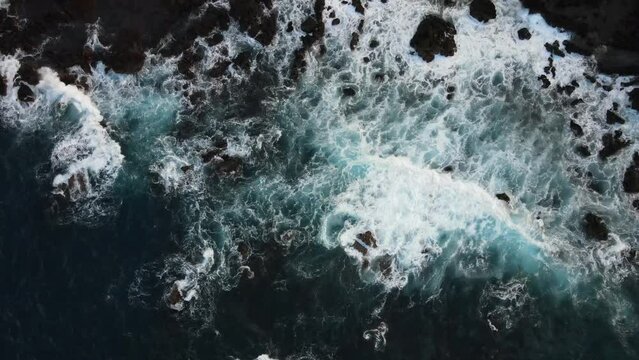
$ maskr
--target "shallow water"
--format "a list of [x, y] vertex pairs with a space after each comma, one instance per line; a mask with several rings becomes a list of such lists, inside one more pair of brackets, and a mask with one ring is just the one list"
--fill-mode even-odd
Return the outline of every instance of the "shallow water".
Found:
[[[332, 27], [326, 15], [325, 55], [315, 46], [307, 56], [308, 67], [297, 84], [287, 80], [292, 50], [300, 46], [300, 31], [285, 32], [286, 22], [300, 23], [313, 10], [311, 1], [278, 2], [280, 28], [274, 44], [266, 49], [231, 26], [220, 45], [195, 44], [206, 56], [192, 81], [174, 75], [176, 60], [150, 56], [140, 75], [117, 75], [99, 66], [90, 75], [90, 93], [62, 84], [50, 70], [43, 69], [35, 104], [25, 108], [12, 96], [2, 99], [2, 168], [0, 266], [6, 275], [2, 335], [8, 357], [149, 358], [255, 358], [262, 354], [275, 358], [397, 359], [482, 358], [635, 358], [639, 339], [637, 264], [624, 258], [624, 251], [637, 246], [638, 217], [620, 183], [636, 144], [604, 162], [596, 157], [602, 135], [614, 127], [605, 124], [605, 112], [617, 102], [627, 123], [620, 126], [627, 138], [636, 139], [639, 115], [628, 108], [620, 78], [599, 77], [599, 81], [616, 85], [610, 93], [584, 79], [583, 73], [593, 70], [590, 60], [574, 55], [553, 58], [557, 74], [550, 89], [541, 89], [537, 78], [548, 63], [544, 43], [569, 38], [511, 1], [497, 1], [498, 19], [483, 25], [468, 15], [467, 7], [445, 8], [427, 1], [368, 2], [359, 48], [352, 52], [347, 45], [362, 16], [339, 1], [327, 1], [342, 22]], [[457, 54], [428, 63], [412, 53], [408, 43], [423, 15], [438, 12], [456, 25]], [[213, 81], [203, 74], [216, 60], [248, 49], [258, 58], [248, 71], [232, 66], [226, 76]], [[79, 190], [69, 208], [51, 209], [51, 194], [74, 174], [83, 174], [88, 190]], [[580, 222], [588, 211], [603, 216], [611, 232], [608, 242], [586, 238]], [[366, 230], [373, 233], [377, 244], [364, 255], [353, 245]], [[179, 91], [205, 90], [208, 101], [195, 109]], [[3, 57], [0, 72], [11, 79], [19, 57]], [[580, 84], [571, 97], [559, 94], [553, 88], [576, 80]], [[175, 312], [168, 304], [173, 285], [185, 296]], [[575, 115], [585, 134], [575, 139], [568, 125]], [[526, 25], [534, 35], [530, 41], [518, 41], [517, 30]], [[222, 170], [224, 158], [238, 159], [241, 165], [229, 172]], [[203, 163], [201, 154], [220, 147], [212, 165]], [[584, 159], [573, 150], [582, 143], [594, 154]], [[346, 85], [357, 90], [354, 97], [343, 96]], [[381, 44], [373, 50], [367, 46], [373, 38]], [[509, 204], [494, 197], [506, 192]], [[585, 104], [568, 105], [579, 96]]]

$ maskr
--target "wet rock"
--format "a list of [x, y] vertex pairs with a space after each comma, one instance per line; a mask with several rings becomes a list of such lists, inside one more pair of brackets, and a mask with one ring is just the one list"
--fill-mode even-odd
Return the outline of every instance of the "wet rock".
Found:
[[572, 132], [576, 137], [580, 137], [584, 135], [584, 132], [581, 126], [573, 121], [571, 121], [570, 124], [570, 129]]
[[302, 30], [307, 34], [302, 37], [302, 47], [294, 51], [293, 55], [293, 59], [291, 67], [291, 77], [293, 80], [297, 80], [300, 74], [304, 72], [307, 64], [305, 59], [306, 53], [311, 48], [313, 44], [320, 40], [324, 36], [325, 30], [323, 19], [323, 11], [325, 3], [324, 0], [316, 0], [314, 4], [314, 15], [307, 18], [302, 25]]
[[301, 30], [304, 32], [309, 34], [314, 32], [317, 28], [319, 25], [318, 21], [316, 20], [314, 16], [310, 16], [303, 21], [301, 25]]
[[190, 165], [184, 165], [180, 167], [182, 168], [180, 168], [182, 172], [186, 173], [193, 170], [193, 165], [189, 164]]
[[38, 67], [35, 62], [31, 61], [32, 60], [29, 60], [21, 62], [17, 75], [18, 79], [31, 85], [35, 85], [39, 83], [39, 78]]
[[449, 166], [445, 166], [442, 170], [446, 173], [450, 173], [454, 171], [454, 167], [451, 165], [447, 165]]
[[552, 54], [561, 57], [565, 57], [565, 53], [560, 49], [560, 45], [558, 41], [557, 40], [552, 43], [545, 43], [544, 45], [547, 51]]
[[601, 217], [591, 213], [588, 213], [584, 216], [582, 225], [585, 233], [589, 237], [600, 241], [604, 241], [608, 239], [609, 231], [604, 221]]
[[182, 292], [177, 285], [175, 282], [172, 286], [170, 291], [166, 298], [168, 303], [169, 307], [174, 310], [177, 310], [181, 309], [181, 305], [183, 304], [184, 298]]
[[275, 37], [277, 30], [277, 15], [275, 11], [271, 11], [272, 5], [271, 1], [255, 0], [230, 0], [230, 15], [239, 21], [240, 29], [255, 39], [263, 45], [269, 45]]
[[630, 249], [626, 249], [622, 250], [621, 255], [627, 262], [632, 263], [636, 262], [638, 259], [637, 255], [638, 251], [637, 250], [633, 248], [628, 248]]
[[591, 153], [588, 147], [588, 146], [581, 144], [583, 145], [577, 145], [575, 148], [575, 152], [579, 155], [585, 158], [591, 156]]
[[233, 65], [237, 67], [246, 71], [250, 69], [252, 57], [250, 51], [243, 51], [238, 54], [232, 61]]
[[140, 35], [134, 32], [123, 30], [117, 36], [106, 55], [102, 59], [107, 67], [118, 73], [129, 74], [133, 74], [139, 72], [142, 68], [146, 58], [144, 46]]
[[340, 19], [336, 18], [334, 19], [333, 19], [331, 23], [333, 26], [341, 24], [340, 23]]
[[361, 0], [352, 0], [352, 4], [355, 8], [355, 11], [361, 14], [363, 14], [365, 13], [365, 9], [361, 2]]
[[632, 203], [632, 205], [635, 209], [635, 210], [639, 211], [639, 199], [635, 199]]
[[546, 76], [547, 75], [541, 75], [537, 78], [542, 82], [542, 88], [546, 88], [550, 87], [551, 84], [549, 80]]
[[377, 241], [371, 231], [367, 231], [364, 233], [359, 234], [358, 233], [357, 238], [369, 247], [376, 248], [377, 248]]
[[532, 36], [530, 32], [527, 28], [520, 28], [517, 33], [520, 40], [527, 40], [531, 39]]
[[226, 60], [222, 60], [214, 65], [212, 68], [207, 71], [208, 75], [214, 78], [220, 77], [220, 76], [224, 75], [228, 68], [232, 63], [231, 61]]
[[608, 110], [606, 114], [606, 122], [609, 124], [624, 124], [625, 122], [625, 120], [611, 110]]
[[623, 188], [626, 193], [639, 193], [639, 152], [635, 152], [633, 156], [632, 162], [630, 166], [626, 170], [624, 174], [623, 183], [622, 181]]
[[7, 94], [7, 82], [4, 76], [0, 75], [0, 96], [6, 96]]
[[561, 94], [565, 94], [564, 93], [569, 96], [575, 91], [575, 87], [572, 85], [560, 86], [562, 85], [557, 85], [558, 92]]
[[244, 260], [248, 259], [251, 254], [251, 249], [249, 245], [245, 242], [243, 241], [239, 243], [238, 242], [237, 248], [238, 252], [241, 256], [243, 260]]
[[372, 49], [374, 49], [379, 46], [380, 42], [374, 39], [370, 41], [369, 46]]
[[351, 36], [351, 39], [349, 45], [351, 50], [355, 50], [355, 49], [359, 43], [359, 39], [360, 37], [359, 33], [355, 32], [353, 32]]
[[621, 150], [629, 146], [632, 142], [629, 140], [622, 137], [622, 131], [617, 129], [614, 133], [610, 133], [604, 134], [602, 138], [603, 148], [598, 152], [599, 157], [603, 160], [615, 155]]
[[571, 40], [564, 40], [562, 43], [567, 53], [576, 53], [585, 56], [590, 57], [593, 53], [593, 49], [582, 41], [575, 39]]
[[492, 19], [496, 18], [496, 9], [494, 5], [491, 0], [473, 0], [470, 6], [470, 15], [476, 19], [483, 22], [487, 22]]
[[453, 24], [435, 15], [427, 15], [420, 23], [415, 33], [410, 42], [410, 44], [421, 58], [428, 62], [432, 61], [435, 55], [453, 56], [457, 49], [454, 37], [456, 34], [456, 30]]
[[224, 154], [216, 161], [215, 168], [217, 172], [226, 175], [237, 175], [241, 172], [242, 168], [242, 160], [241, 158]]
[[584, 99], [578, 98], [574, 100], [569, 104], [573, 107], [574, 107], [585, 102], [582, 100]]
[[505, 193], [498, 193], [497, 195], [496, 193], [496, 198], [500, 200], [505, 201], [507, 203], [511, 202], [510, 201], [510, 197]]
[[35, 95], [30, 86], [26, 85], [27, 84], [23, 84], [19, 87], [17, 95], [19, 100], [23, 102], [33, 102], [35, 99]]
[[639, 111], [639, 88], [636, 88], [634, 89], [628, 93], [628, 95], [630, 102], [632, 108], [638, 111]]
[[342, 88], [342, 94], [347, 97], [351, 97], [356, 95], [356, 90], [352, 87], [346, 87]]
[[290, 21], [287, 23], [286, 32], [293, 32], [294, 29], [292, 21]]

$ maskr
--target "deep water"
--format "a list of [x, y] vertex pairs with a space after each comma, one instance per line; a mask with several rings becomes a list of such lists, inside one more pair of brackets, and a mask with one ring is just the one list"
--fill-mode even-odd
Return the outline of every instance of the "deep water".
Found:
[[[624, 84], [629, 78], [594, 74], [593, 60], [574, 54], [551, 56], [543, 44], [570, 37], [512, 1], [496, 1], [498, 18], [483, 24], [469, 16], [467, 7], [398, 0], [368, 3], [359, 46], [352, 51], [348, 45], [363, 15], [339, 1], [325, 1], [342, 21], [331, 26], [326, 14], [325, 55], [317, 43], [308, 50], [305, 70], [296, 81], [290, 78], [290, 62], [300, 44], [300, 30], [286, 31], [288, 21], [298, 24], [313, 12], [312, 1], [278, 2], [278, 33], [273, 45], [263, 46], [231, 24], [219, 45], [197, 39], [192, 48], [203, 56], [190, 78], [176, 73], [179, 59], [149, 54], [139, 75], [116, 74], [100, 64], [89, 72], [73, 69], [89, 80], [87, 92], [61, 82], [55, 71], [41, 68], [34, 104], [18, 102], [16, 85], [0, 101], [0, 278], [0, 350], [3, 359], [257, 359], [436, 359], [631, 359], [639, 357], [639, 259], [636, 255], [639, 218], [632, 204], [636, 197], [623, 191], [622, 180], [637, 145], [639, 114], [630, 108]], [[457, 53], [426, 63], [408, 45], [424, 14], [437, 13], [455, 24]], [[633, 143], [606, 159], [598, 155], [604, 134], [620, 130]], [[210, 78], [208, 69], [247, 50], [251, 66], [230, 65], [221, 77]], [[610, 232], [601, 240], [589, 235], [583, 221], [589, 213], [601, 217]], [[0, 57], [0, 74], [12, 80], [22, 58], [17, 54]], [[542, 89], [539, 78], [551, 57], [557, 70], [550, 89]], [[606, 111], [614, 108], [625, 124], [605, 123]], [[516, 33], [523, 25], [531, 29], [532, 39], [521, 41]], [[572, 95], [555, 90], [577, 81]], [[580, 123], [581, 136], [571, 129], [570, 121]], [[88, 45], [98, 46], [90, 32]], [[589, 156], [574, 149], [586, 146]], [[593, 84], [584, 73], [597, 77]]]

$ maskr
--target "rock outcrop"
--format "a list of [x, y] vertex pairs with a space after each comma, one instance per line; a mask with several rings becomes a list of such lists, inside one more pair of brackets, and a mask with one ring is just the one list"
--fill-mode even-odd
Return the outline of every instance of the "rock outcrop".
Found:
[[453, 24], [435, 15], [427, 15], [420, 23], [413, 37], [410, 42], [411, 47], [413, 47], [418, 55], [427, 62], [433, 61], [435, 55], [453, 56], [457, 49], [454, 37], [456, 34], [456, 30]]

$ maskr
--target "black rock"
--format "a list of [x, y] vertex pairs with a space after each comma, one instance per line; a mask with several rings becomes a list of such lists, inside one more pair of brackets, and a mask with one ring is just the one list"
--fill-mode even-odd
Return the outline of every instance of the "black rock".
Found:
[[582, 226], [583, 226], [584, 231], [588, 237], [593, 238], [597, 240], [603, 241], [608, 239], [609, 231], [605, 223], [602, 218], [596, 215], [591, 213], [587, 213], [584, 217]]
[[633, 161], [631, 165], [627, 168], [624, 175], [623, 182], [622, 181], [624, 191], [628, 193], [639, 193], [639, 152], [635, 152], [633, 156]]
[[449, 166], [445, 166], [442, 170], [447, 173], [453, 172], [454, 171], [454, 167], [451, 165], [447, 165]]
[[273, 4], [269, 1], [257, 0], [230, 0], [230, 15], [238, 21], [240, 26], [240, 30], [244, 31], [250, 36], [254, 38], [263, 45], [269, 45], [275, 37], [277, 30], [277, 12], [271, 10]]
[[582, 100], [584, 99], [578, 98], [574, 100], [569, 104], [573, 107], [574, 107], [585, 102]]
[[639, 88], [636, 88], [631, 91], [628, 94], [631, 105], [632, 108], [638, 111], [639, 111]]
[[560, 45], [558, 41], [556, 41], [551, 44], [549, 43], [545, 43], [544, 45], [547, 51], [554, 55], [562, 57], [565, 57], [565, 53], [560, 49]]
[[606, 114], [606, 122], [609, 124], [624, 124], [625, 122], [625, 120], [611, 110], [608, 110]]
[[456, 30], [453, 24], [444, 20], [436, 15], [427, 15], [420, 23], [416, 32], [410, 42], [410, 44], [416, 51], [418, 55], [428, 62], [432, 61], [435, 55], [453, 56], [457, 49], [454, 37], [456, 34]]
[[0, 96], [6, 96], [7, 94], [7, 84], [6, 80], [4, 76], [0, 75]]
[[31, 85], [35, 85], [39, 82], [39, 78], [38, 67], [35, 62], [28, 60], [26, 61], [22, 61], [20, 65], [19, 69], [17, 73], [19, 80], [23, 81]]
[[590, 57], [593, 53], [593, 49], [584, 43], [576, 39], [571, 40], [565, 40], [562, 42], [567, 53], [576, 53], [585, 56]]
[[356, 95], [356, 91], [354, 88], [350, 87], [344, 87], [342, 90], [343, 95], [349, 97], [355, 96]]
[[510, 202], [510, 197], [505, 193], [500, 193], [496, 194], [497, 199], [504, 201], [508, 203]]
[[336, 18], [332, 20], [331, 24], [334, 26], [340, 24], [340, 19], [338, 18]]
[[532, 36], [530, 32], [527, 28], [522, 28], [518, 30], [518, 33], [517, 33], [520, 40], [529, 40]]
[[355, 8], [356, 12], [361, 13], [359, 14], [364, 14], [365, 10], [361, 2], [361, 0], [352, 0], [352, 4]]
[[624, 148], [628, 147], [632, 141], [622, 138], [622, 130], [615, 130], [614, 135], [611, 133], [604, 134], [602, 138], [603, 148], [599, 152], [599, 156], [603, 161], [609, 157], [613, 156], [617, 153]]
[[286, 32], [290, 32], [289, 33], [293, 31], [294, 29], [292, 21], [290, 21], [287, 23]]
[[316, 30], [319, 25], [317, 20], [316, 20], [314, 16], [310, 16], [303, 21], [301, 25], [301, 30], [307, 33], [312, 33]]
[[542, 88], [546, 88], [550, 87], [551, 84], [549, 80], [546, 76], [547, 75], [541, 75], [537, 78], [542, 82]]
[[492, 19], [496, 18], [496, 9], [494, 5], [491, 0], [473, 0], [470, 6], [470, 15], [482, 22], [486, 22]]
[[372, 50], [373, 49], [379, 46], [379, 41], [378, 41], [374, 39], [370, 41], [369, 46]]
[[639, 212], [639, 199], [635, 199], [632, 203], [632, 206], [636, 209], [634, 210], [638, 210]]
[[250, 69], [251, 61], [251, 55], [250, 51], [244, 51], [240, 53], [233, 59], [232, 63], [236, 66], [244, 70], [246, 70]]
[[207, 72], [208, 75], [214, 78], [216, 78], [222, 76], [226, 71], [231, 64], [233, 62], [226, 60], [217, 63], [210, 69]]
[[140, 36], [135, 33], [131, 33], [127, 31], [121, 31], [116, 37], [116, 38], [106, 54], [103, 58], [104, 63], [115, 72], [129, 74], [138, 73], [142, 68], [146, 58], [144, 45]]
[[355, 50], [355, 49], [359, 43], [359, 33], [355, 32], [353, 32], [351, 37], [350, 44], [350, 48], [351, 50]]
[[585, 158], [591, 156], [591, 153], [587, 145], [577, 145], [575, 148], [575, 152], [579, 155]]
[[28, 85], [24, 84], [23, 84], [19, 87], [17, 95], [19, 100], [23, 102], [32, 102], [35, 100], [35, 96], [32, 90]]
[[571, 120], [570, 124], [570, 128], [572, 132], [576, 137], [580, 137], [583, 136], [584, 133], [582, 127], [578, 124]]

